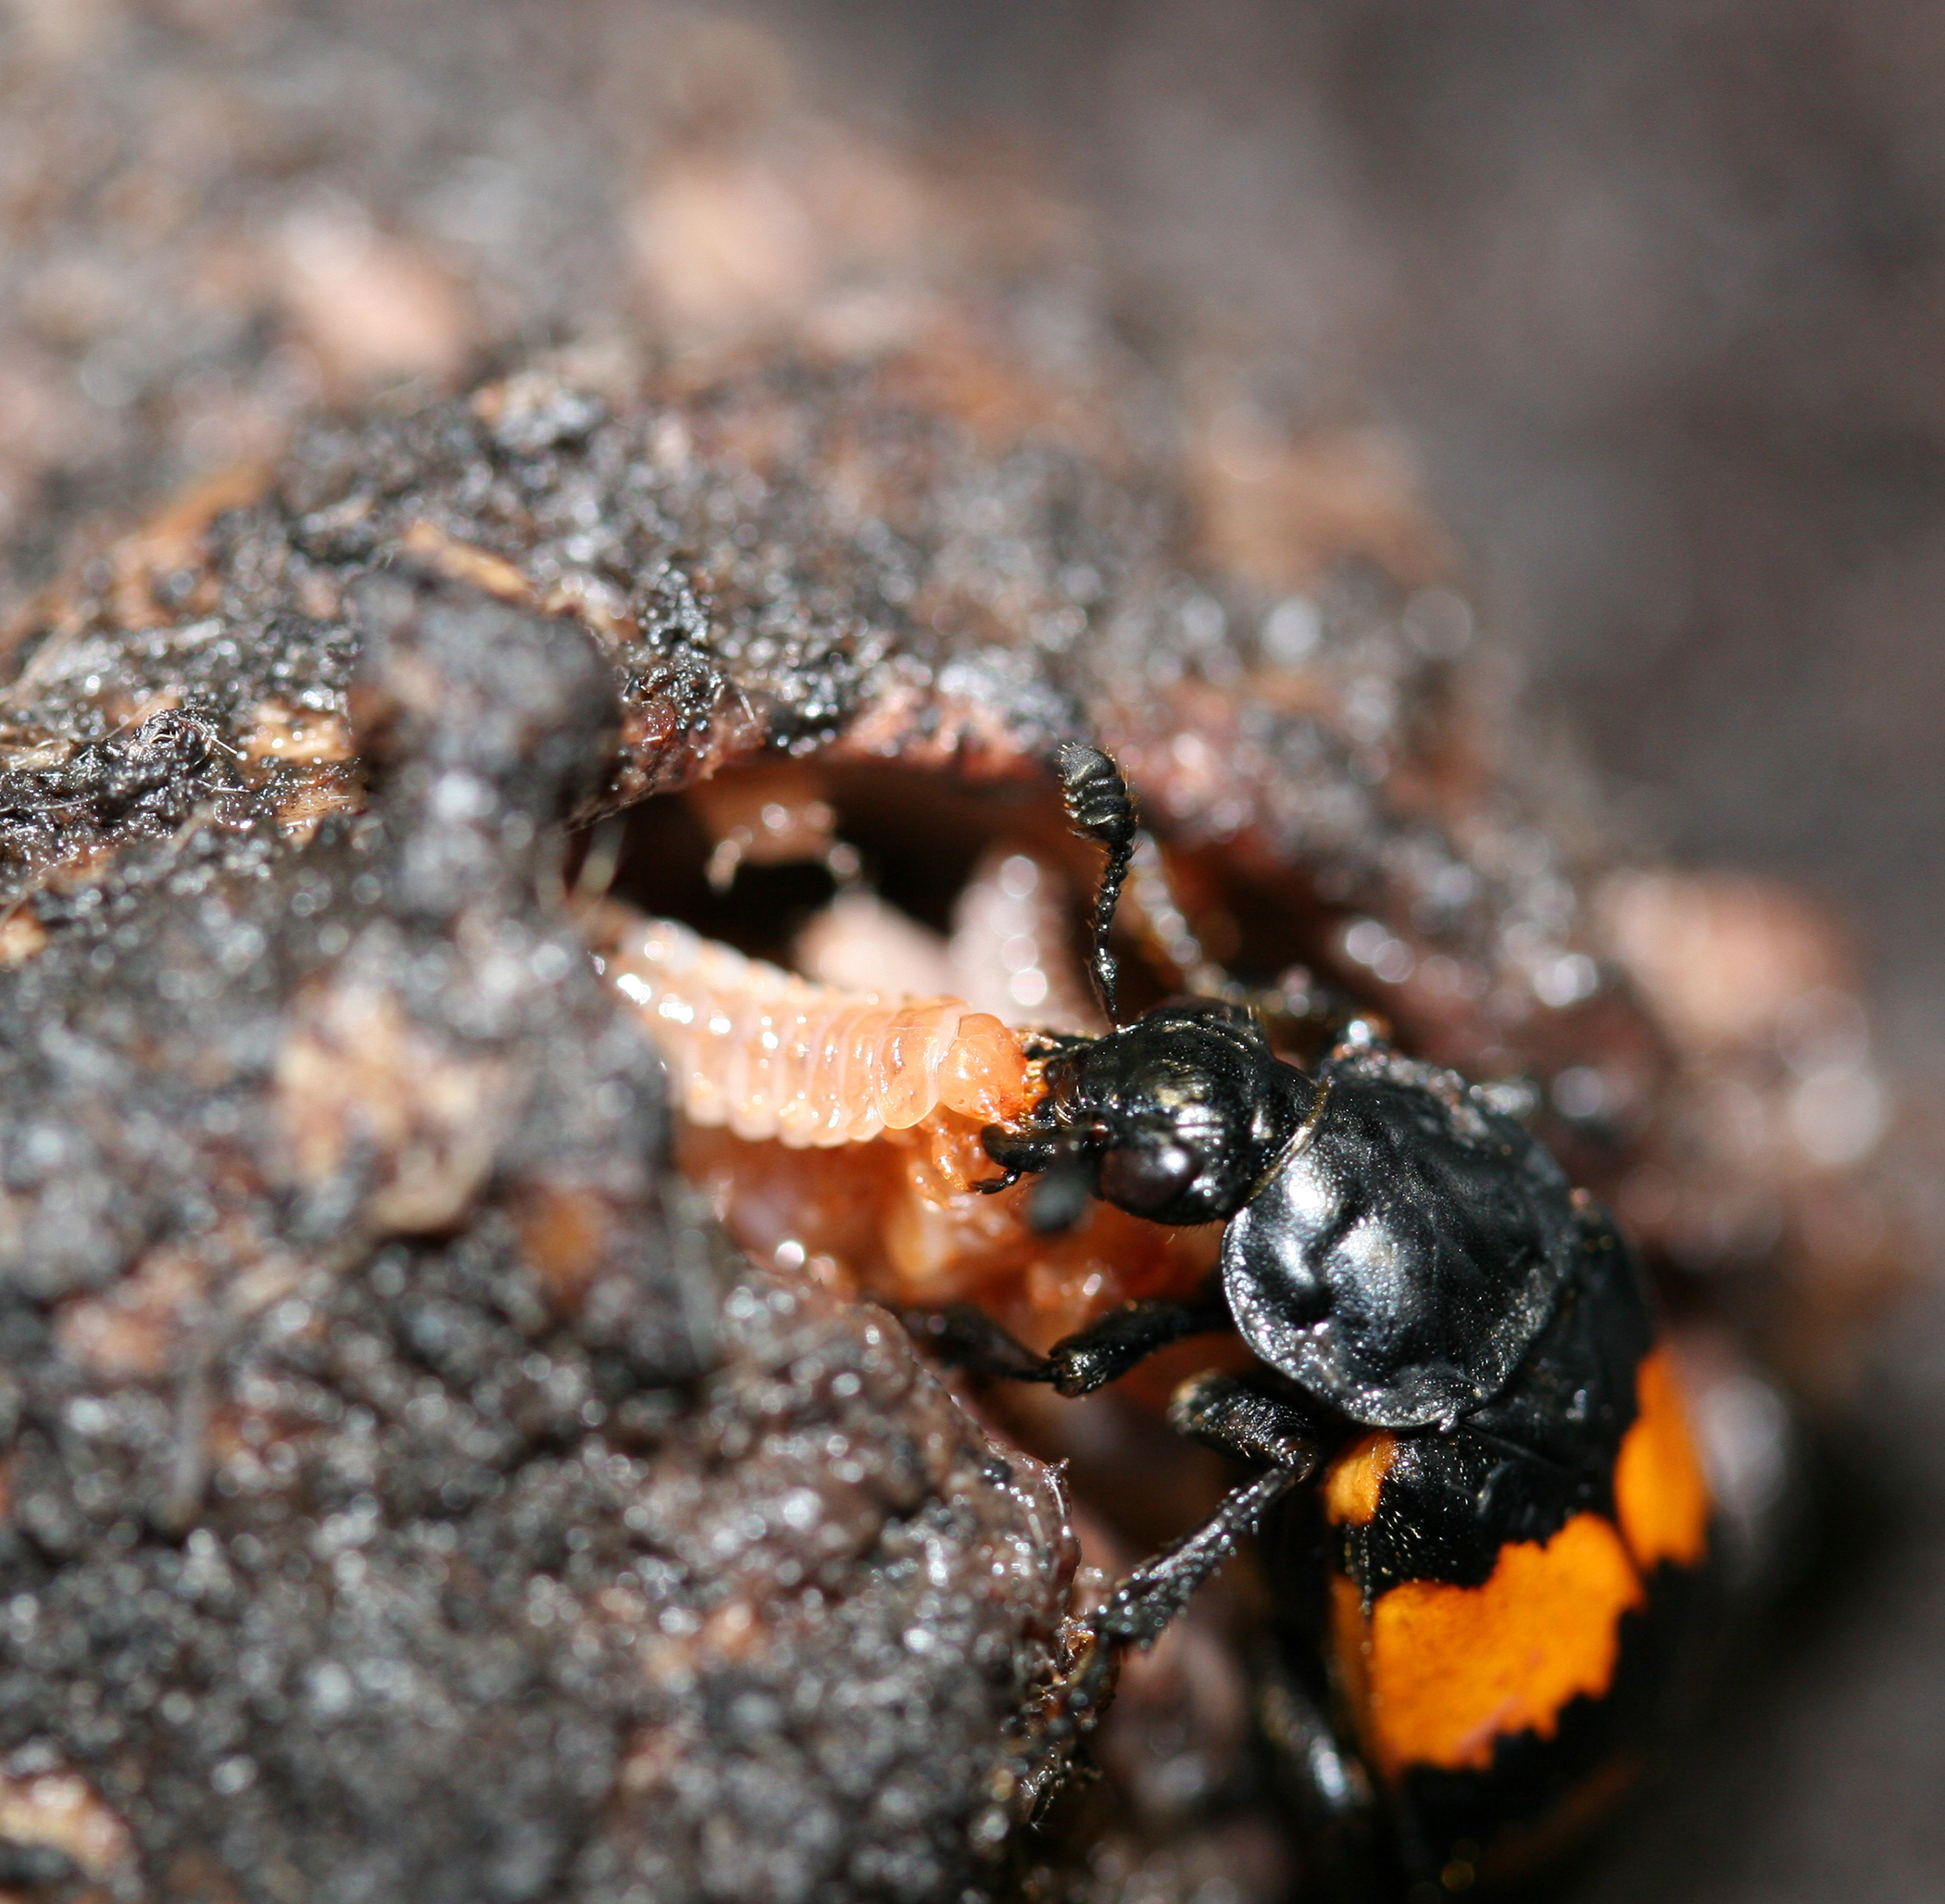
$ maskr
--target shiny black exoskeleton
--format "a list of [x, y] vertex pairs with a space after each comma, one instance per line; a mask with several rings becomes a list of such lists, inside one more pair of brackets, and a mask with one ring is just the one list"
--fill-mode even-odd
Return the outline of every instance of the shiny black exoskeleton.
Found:
[[[984, 1134], [1002, 1187], [1033, 1174], [1032, 1218], [1044, 1230], [1077, 1221], [1091, 1196], [1162, 1224], [1224, 1223], [1218, 1285], [1194, 1300], [1131, 1303], [1038, 1358], [970, 1309], [922, 1319], [934, 1338], [987, 1372], [1086, 1394], [1173, 1340], [1234, 1326], [1261, 1363], [1254, 1377], [1204, 1376], [1179, 1390], [1170, 1418], [1183, 1431], [1263, 1467], [1204, 1526], [1129, 1577], [1092, 1618], [1054, 1725], [1084, 1732], [1104, 1702], [1120, 1649], [1152, 1639], [1227, 1553], [1302, 1481], [1320, 1475], [1275, 1584], [1308, 1660], [1278, 1689], [1284, 1745], [1317, 1810], [1359, 1834], [1381, 1814], [1389, 1848], [1351, 1886], [1362, 1895], [1383, 1862], [1420, 1886], [1464, 1888], [1595, 1803], [1641, 1755], [1668, 1662], [1682, 1643], [1706, 1550], [1707, 1498], [1665, 1378], [1645, 1292], [1619, 1233], [1528, 1131], [1453, 1073], [1404, 1058], [1364, 1032], [1345, 1041], [1309, 1075], [1278, 1057], [1258, 1015], [1223, 998], [1172, 999], [1102, 1036], [1048, 1041], [1044, 1097], [1021, 1122]], [[1107, 935], [1136, 835], [1131, 798], [1109, 757], [1074, 743], [1058, 763], [1075, 830], [1108, 846], [1090, 966], [1111, 1020], [1115, 972]], [[1424, 1636], [1464, 1634], [1452, 1658]]]
[[[1258, 1015], [1224, 999], [1173, 999], [1099, 1038], [1063, 1041], [1045, 1063], [1046, 1096], [1018, 1126], [987, 1128], [985, 1147], [1007, 1173], [987, 1189], [1038, 1174], [1033, 1215], [1043, 1229], [1066, 1228], [1092, 1194], [1148, 1221], [1179, 1225], [1224, 1221], [1221, 1286], [1227, 1314], [1262, 1360], [1353, 1422], [1394, 1428], [1452, 1424], [1496, 1395], [1551, 1313], [1575, 1248], [1570, 1185], [1553, 1158], [1521, 1126], [1449, 1074], [1365, 1045], [1347, 1047], [1309, 1077], [1276, 1056]], [[1101, 1001], [1111, 1014], [1115, 983], [1107, 936], [1135, 831], [1132, 801], [1114, 764], [1097, 749], [1073, 743], [1060, 757], [1063, 783], [1076, 829], [1110, 846], [1091, 960]]]
[[1246, 1009], [1214, 999], [1189, 999], [1161, 1006], [1127, 1028], [1060, 1047], [1046, 1063], [1047, 1097], [1019, 1128], [991, 1127], [985, 1137], [987, 1152], [1011, 1174], [1041, 1173], [1034, 1200], [1035, 1221], [1043, 1228], [1066, 1227], [1049, 1213], [1079, 1206], [1057, 1191], [1067, 1183], [1152, 1221], [1181, 1225], [1229, 1219], [1246, 1205], [1303, 1122], [1314, 1093], [1301, 1074], [1274, 1058], [1260, 1025]]
[[988, 1132], [987, 1151], [1011, 1173], [1046, 1172], [1043, 1188], [1073, 1182], [1135, 1215], [1174, 1225], [1227, 1221], [1222, 1253], [1222, 1290], [1233, 1321], [1261, 1359], [1354, 1422], [1390, 1428], [1452, 1423], [1494, 1397], [1550, 1314], [1575, 1245], [1569, 1186], [1556, 1162], [1528, 1133], [1442, 1072], [1356, 1046], [1325, 1062], [1312, 1080], [1274, 1057], [1261, 1027], [1245, 1008], [1218, 1000], [1185, 1000], [1161, 1006], [1132, 1025], [1058, 1054], [1047, 1065], [1048, 1096], [1023, 1126]]

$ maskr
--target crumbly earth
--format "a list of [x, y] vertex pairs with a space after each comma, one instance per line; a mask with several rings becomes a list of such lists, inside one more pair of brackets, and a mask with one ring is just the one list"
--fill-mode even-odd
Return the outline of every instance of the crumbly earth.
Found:
[[[1117, 749], [1211, 946], [1264, 979], [1292, 963], [1391, 1019], [1407, 1047], [1486, 1078], [1531, 1079], [1548, 1136], [1624, 1213], [1677, 1301], [1727, 1316], [1806, 1381], [1826, 1380], [1905, 1256], [1857, 982], [1817, 916], [1763, 884], [1625, 867], [1529, 726], [1425, 523], [1383, 473], [1210, 417], [1136, 351], [1050, 208], [982, 175], [958, 192], [804, 112], [765, 42], [671, 13], [508, 2], [475, 37], [439, 8], [241, 0], [21, 0], [0, 22], [0, 508], [8, 535], [0, 758], [0, 1326], [7, 1330], [0, 1642], [0, 1886], [37, 1898], [965, 1899], [1011, 1883], [985, 1834], [1073, 1594], [1077, 1523], [1095, 1560], [1126, 1565], [1220, 1479], [1132, 1410], [1010, 1408], [1010, 1441], [1073, 1447], [1077, 1503], [963, 1411], [884, 1317], [743, 1262], [661, 1164], [668, 1134], [654, 1058], [584, 964], [570, 832], [626, 808], [634, 845], [676, 826], [667, 794], [784, 757], [901, 801], [922, 784], [1046, 820], [1045, 752], [1076, 732]], [[1020, 1895], [1080, 1903], [1283, 1898], [1299, 1860], [1248, 1739], [1249, 1588], [1204, 1601], [1130, 1679], [1065, 1831], [1014, 1835]], [[139, 530], [108, 536], [93, 510], [175, 496]]]
[[[88, 808], [119, 851], [9, 977], [4, 1000], [6, 1523], [0, 1557], [0, 1825], [10, 1877], [44, 1895], [144, 1898], [789, 1899], [959, 1897], [982, 1863], [971, 1835], [1050, 1649], [1074, 1562], [1060, 1496], [1036, 1462], [1002, 1455], [922, 1368], [891, 1321], [737, 1267], [665, 1176], [659, 1063], [597, 983], [558, 895], [559, 817], [605, 770], [618, 713], [610, 670], [584, 633], [453, 586], [386, 582], [362, 596], [363, 656], [346, 701], [374, 795], [296, 842], [244, 791], [196, 808], [209, 753], [180, 749], [182, 805]], [[214, 716], [192, 730], [227, 761]]]
[[1898, 1227], [1853, 1174], [1873, 1147], [1882, 1088], [1860, 1070], [1844, 958], [1812, 915], [1763, 889], [1637, 875], [1618, 880], [1508, 736], [1498, 664], [1474, 642], [1464, 601], [1349, 557], [1292, 595], [1205, 565], [1186, 496], [1097, 409], [1079, 429], [1014, 357], [961, 339], [844, 358], [764, 352], [619, 394], [586, 388], [546, 361], [407, 415], [310, 428], [257, 495], [195, 495], [114, 548], [15, 628], [15, 682], [0, 707], [8, 774], [0, 956], [22, 958], [99, 899], [101, 867], [129, 844], [181, 834], [194, 812], [293, 839], [365, 800], [351, 725], [357, 579], [398, 559], [511, 604], [574, 617], [602, 645], [622, 684], [617, 764], [573, 805], [584, 820], [780, 751], [834, 767], [893, 762], [962, 783], [1038, 788], [1051, 745], [1084, 732], [1116, 749], [1159, 832], [1198, 873], [1210, 910], [1268, 975], [1293, 960], [1387, 1014], [1407, 1045], [1477, 1076], [1530, 1077], [1571, 1164], [1683, 1271], [1725, 1270], [1782, 1349], [1810, 1362], [1828, 1347], [1825, 1320], [1895, 1277]]
[[[1484, 1074], [1604, 1064], [1643, 1113], [1579, 1137], [1612, 1175], [1651, 1151], [1654, 1105], [1679, 1098], [1681, 1057], [1605, 950], [1575, 865], [1473, 740], [1451, 605], [1355, 566], [1320, 588], [1300, 645], [1284, 609], [1202, 570], [1161, 477], [1113, 473], [1052, 428], [977, 434], [907, 357], [861, 364], [770, 360], [625, 401], [574, 387], [543, 364], [409, 415], [312, 429], [258, 495], [135, 534], [23, 627], [7, 698], [5, 1226], [15, 1395], [7, 1731], [22, 1846], [127, 1895], [383, 1897], [945, 1898], [988, 1881], [993, 1790], [1048, 1671], [1075, 1561], [1064, 1503], [1037, 1465], [986, 1440], [882, 1316], [724, 1267], [710, 1221], [670, 1202], [656, 1060], [589, 967], [566, 883], [566, 827], [781, 751], [824, 766], [894, 763], [948, 785], [1041, 790], [1050, 745], [1092, 731], [1117, 746], [1158, 829], [1231, 916], [1263, 919], [1324, 975], [1392, 1014], [1408, 1042]], [[1177, 1868], [1213, 1820], [1274, 1845], [1236, 1728], [1160, 1803], [1122, 1784], [1085, 1870]], [[30, 1802], [43, 1779], [82, 1781], [94, 1839]]]

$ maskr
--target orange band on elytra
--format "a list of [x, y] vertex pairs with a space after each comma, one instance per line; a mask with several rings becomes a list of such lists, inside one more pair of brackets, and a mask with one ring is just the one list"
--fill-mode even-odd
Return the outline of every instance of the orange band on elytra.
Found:
[[1364, 1436], [1338, 1455], [1328, 1469], [1322, 1489], [1326, 1518], [1333, 1525], [1367, 1525], [1375, 1515], [1383, 1483], [1400, 1447], [1397, 1435], [1389, 1430], [1377, 1430]]
[[1500, 1736], [1526, 1730], [1551, 1738], [1564, 1706], [1578, 1694], [1599, 1698], [1611, 1685], [1618, 1655], [1620, 1616], [1645, 1602], [1643, 1587], [1615, 1527], [1600, 1516], [1584, 1512], [1569, 1520], [1549, 1541], [1507, 1544], [1488, 1581], [1471, 1588], [1429, 1581], [1407, 1581], [1377, 1598], [1367, 1622], [1355, 1584], [1338, 1575], [1334, 1581], [1336, 1653], [1368, 1750], [1385, 1777], [1395, 1780], [1413, 1763], [1455, 1770], [1487, 1770]]
[[1708, 1484], [1691, 1436], [1675, 1372], [1667, 1351], [1658, 1348], [1643, 1359], [1637, 1374], [1638, 1416], [1625, 1436], [1614, 1472], [1614, 1494], [1621, 1528], [1637, 1565], [1646, 1573], [1665, 1560], [1682, 1566], [1697, 1566], [1706, 1554], [1712, 1507]]

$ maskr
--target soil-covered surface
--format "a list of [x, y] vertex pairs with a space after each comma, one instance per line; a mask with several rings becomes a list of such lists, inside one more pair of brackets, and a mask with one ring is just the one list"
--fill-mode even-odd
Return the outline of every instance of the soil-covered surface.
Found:
[[[773, 43], [715, 17], [496, 6], [461, 35], [443, 10], [20, 6], [0, 29], [6, 271], [0, 311], [10, 587], [0, 710], [0, 1256], [8, 1344], [0, 1608], [0, 1882], [45, 1898], [662, 1899], [1278, 1898], [1303, 1865], [1249, 1741], [1247, 1573], [1130, 1676], [1096, 1785], [1046, 1834], [1021, 1827], [1010, 1783], [1086, 1557], [1114, 1566], [1173, 1528], [1125, 1477], [1170, 1472], [1137, 1409], [984, 1426], [884, 1315], [737, 1255], [671, 1171], [659, 1066], [587, 959], [576, 868], [628, 813], [620, 891], [656, 908], [655, 846], [699, 783], [791, 759], [837, 778], [888, 891], [920, 880], [944, 834], [1049, 808], [1048, 751], [1075, 733], [1114, 747], [1223, 955], [1263, 981], [1295, 965], [1385, 1015], [1408, 1048], [1485, 1077], [1530, 1080], [1541, 1127], [1644, 1242], [1672, 1302], [1750, 1395], [1841, 1393], [1866, 1315], [1911, 1272], [1910, 1156], [1845, 950], [1817, 913], [1765, 883], [1657, 868], [1602, 820], [1586, 781], [1528, 717], [1409, 482], [1364, 437], [1278, 447], [1205, 398], [1197, 345], [1138, 326], [1072, 219], [1006, 174], [922, 167], [803, 103]], [[1022, 1445], [1075, 1457], [1065, 1489]]]
[[7, 1836], [103, 1896], [658, 1898], [936, 1895], [972, 1866], [967, 1835], [1053, 1638], [1073, 1565], [1059, 1492], [1026, 1457], [1004, 1458], [922, 1370], [893, 1323], [734, 1268], [665, 1176], [658, 1061], [598, 985], [559, 896], [560, 815], [599, 781], [618, 718], [611, 670], [584, 633], [478, 596], [445, 597], [394, 582], [367, 595], [353, 733], [380, 787], [367, 810], [288, 825], [207, 782], [225, 737], [207, 715], [163, 801], [74, 816], [124, 827], [120, 847], [7, 986]]

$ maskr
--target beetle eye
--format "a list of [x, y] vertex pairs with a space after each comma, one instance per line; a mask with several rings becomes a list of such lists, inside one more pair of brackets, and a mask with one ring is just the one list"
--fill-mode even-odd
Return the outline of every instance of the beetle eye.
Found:
[[1166, 1143], [1159, 1145], [1123, 1147], [1110, 1150], [1101, 1161], [1100, 1196], [1132, 1214], [1148, 1217], [1166, 1208], [1186, 1189], [1197, 1174], [1198, 1162], [1194, 1153], [1181, 1144]]

